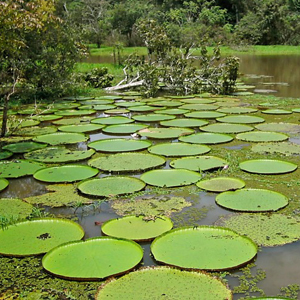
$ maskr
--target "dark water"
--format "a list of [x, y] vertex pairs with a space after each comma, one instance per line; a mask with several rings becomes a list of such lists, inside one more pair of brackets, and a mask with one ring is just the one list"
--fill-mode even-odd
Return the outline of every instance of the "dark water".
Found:
[[[244, 75], [251, 75], [245, 77], [245, 83], [252, 84], [256, 86], [257, 93], [265, 94], [272, 94], [282, 97], [292, 97], [296, 98], [300, 97], [300, 72], [299, 68], [300, 64], [300, 55], [275, 55], [271, 56], [265, 55], [261, 56], [257, 55], [246, 55], [237, 55], [240, 59], [240, 73], [244, 79]], [[94, 63], [113, 63], [113, 56], [91, 56], [85, 60], [85, 62]], [[270, 90], [270, 92], [268, 93], [262, 90]]]

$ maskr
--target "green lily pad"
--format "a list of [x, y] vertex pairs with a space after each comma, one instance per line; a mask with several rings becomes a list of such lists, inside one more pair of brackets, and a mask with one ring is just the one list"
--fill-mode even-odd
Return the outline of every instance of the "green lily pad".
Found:
[[211, 99], [197, 98], [193, 98], [191, 99], [185, 99], [179, 100], [182, 102], [188, 104], [211, 104], [216, 102], [216, 100], [215, 99]]
[[[31, 119], [26, 119], [28, 120], [21, 120], [19, 124], [10, 124], [13, 126], [22, 128], [35, 126], [40, 124], [40, 121]], [[18, 123], [17, 121], [16, 123]]]
[[237, 139], [250, 142], [277, 142], [287, 140], [289, 137], [286, 135], [282, 133], [267, 131], [255, 131], [251, 132], [247, 132], [238, 134], [236, 136]]
[[229, 136], [229, 135], [214, 133], [198, 133], [187, 136], [181, 137], [180, 136], [179, 141], [184, 142], [195, 144], [214, 144], [225, 143], [229, 142], [233, 140], [233, 137]]
[[153, 154], [161, 155], [169, 157], [183, 156], [187, 156], [198, 155], [207, 153], [212, 149], [207, 146], [203, 145], [202, 145], [183, 143], [178, 142], [176, 143], [164, 143], [155, 145], [149, 148], [148, 149], [149, 152]]
[[192, 299], [197, 297], [200, 299], [210, 300], [223, 299], [232, 299], [231, 291], [219, 280], [203, 273], [183, 271], [172, 268], [164, 267], [148, 267], [128, 274], [116, 280], [111, 280], [101, 285], [95, 299], [97, 300], [106, 299], [120, 299], [145, 300], [150, 298], [150, 294], [152, 299], [159, 299], [163, 298], [176, 300], [183, 299]]
[[[32, 205], [25, 202], [20, 199], [14, 198], [4, 198], [0, 199], [0, 217], [3, 217], [7, 219], [19, 220], [25, 218], [31, 214], [33, 210], [33, 206]], [[1, 236], [1, 231], [0, 234]]]
[[142, 129], [137, 133], [141, 136], [150, 138], [155, 139], [170, 139], [177, 138], [184, 135], [189, 135], [195, 132], [194, 131], [194, 130], [186, 128], [178, 128], [174, 127], [170, 128], [155, 128], [151, 127], [151, 128]]
[[160, 114], [147, 114], [145, 115], [137, 115], [132, 117], [134, 120], [142, 122], [155, 122], [162, 121], [171, 120], [176, 118], [176, 116]]
[[110, 236], [120, 238], [124, 238], [137, 241], [148, 241], [152, 240], [163, 233], [168, 231], [173, 228], [173, 224], [171, 219], [165, 217], [153, 218], [153, 220], [150, 220], [141, 216], [128, 216], [122, 218], [112, 219], [103, 223], [101, 229], [104, 234]]
[[76, 186], [72, 184], [56, 184], [52, 185], [46, 186], [46, 189], [51, 193], [47, 193], [40, 195], [33, 196], [23, 199], [28, 203], [36, 205], [43, 205], [51, 207], [74, 206], [78, 204], [90, 204], [92, 201], [89, 199], [78, 195]]
[[56, 133], [48, 134], [38, 136], [33, 139], [34, 141], [39, 142], [46, 143], [51, 145], [68, 144], [72, 144], [86, 141], [89, 138], [84, 135], [85, 134], [79, 133], [69, 133], [60, 132]]
[[107, 114], [125, 114], [131, 112], [127, 109], [123, 109], [119, 108], [119, 109], [117, 108], [115, 109], [105, 110], [104, 113]]
[[[9, 144], [7, 143], [16, 143], [28, 141], [32, 140], [32, 137], [28, 136], [7, 136], [9, 137], [5, 137], [1, 138], [1, 142]], [[0, 153], [0, 159], [2, 159], [5, 157], [1, 158], [1, 150]], [[8, 151], [2, 151], [5, 152], [10, 152]]]
[[52, 182], [56, 183], [63, 182], [73, 182], [90, 178], [98, 174], [99, 170], [83, 165], [62, 165], [64, 166], [55, 167], [51, 167], [42, 169], [34, 173], [33, 177], [38, 180], [46, 182]]
[[225, 123], [244, 124], [248, 124], [261, 123], [265, 121], [265, 119], [261, 118], [262, 117], [243, 115], [233, 115], [229, 116], [226, 116], [221, 118], [217, 118], [217, 121]]
[[295, 217], [278, 214], [256, 214], [245, 213], [241, 214], [232, 214], [222, 218], [217, 221], [216, 224], [229, 228], [235, 231], [252, 239], [256, 243], [261, 246], [269, 247], [282, 245], [294, 242], [300, 240], [300, 219]]
[[232, 95], [239, 96], [250, 96], [254, 94], [255, 93], [244, 91], [246, 92], [236, 92], [232, 93]]
[[179, 109], [195, 110], [198, 111], [206, 111], [215, 110], [219, 108], [219, 106], [212, 104], [185, 104], [179, 107]]
[[259, 212], [276, 211], [288, 205], [289, 201], [287, 197], [282, 194], [270, 190], [262, 189], [243, 189], [236, 191], [227, 191], [220, 194], [216, 197], [216, 203], [221, 206], [232, 210], [248, 212]]
[[43, 115], [55, 113], [58, 110], [53, 108], [48, 108], [44, 106], [45, 107], [33, 108], [24, 109], [20, 111], [18, 111], [18, 114], [25, 115], [38, 115], [42, 114]]
[[189, 185], [194, 183], [200, 180], [202, 176], [198, 173], [189, 170], [179, 169], [164, 169], [162, 170], [155, 170], [149, 171], [145, 173], [141, 176], [141, 180], [145, 182], [150, 185], [162, 187], [173, 187]]
[[49, 272], [60, 277], [70, 279], [89, 280], [102, 279], [112, 275], [124, 273], [136, 266], [141, 260], [143, 256], [143, 250], [140, 245], [132, 241], [124, 239], [120, 239], [109, 237], [98, 237], [96, 238], [91, 238], [84, 241], [75, 241], [63, 244], [49, 251], [43, 258], [42, 263], [44, 268]]
[[136, 132], [142, 129], [144, 129], [148, 127], [147, 125], [140, 124], [136, 124], [136, 123], [134, 124], [128, 124], [112, 125], [105, 127], [102, 131], [106, 133], [115, 134], [131, 134]]
[[299, 113], [300, 113], [300, 108], [296, 108], [292, 109], [292, 112]]
[[207, 123], [209, 122], [198, 119], [186, 118], [180, 118], [182, 119], [177, 119], [166, 121], [164, 121], [160, 122], [160, 125], [168, 127], [199, 127], [209, 124]]
[[85, 133], [86, 132], [100, 131], [104, 126], [105, 125], [91, 124], [78, 124], [76, 125], [67, 125], [58, 127], [58, 130], [64, 132]]
[[172, 230], [156, 238], [151, 245], [151, 251], [154, 257], [157, 261], [187, 269], [223, 270], [235, 268], [245, 264], [253, 259], [257, 253], [257, 246], [248, 238], [240, 235], [230, 229], [219, 227], [200, 226], [198, 227], [185, 227]]
[[89, 123], [92, 118], [93, 117], [89, 117], [83, 116], [84, 117], [74, 118], [68, 118], [59, 120], [52, 122], [53, 124], [58, 125], [71, 125], [84, 124]]
[[105, 117], [93, 119], [92, 118], [91, 123], [95, 124], [110, 125], [126, 124], [134, 122], [134, 120], [123, 116], [113, 116], [111, 117]]
[[97, 111], [103, 111], [116, 108], [116, 105], [110, 104], [98, 104], [96, 105], [84, 105], [77, 108], [80, 110], [89, 110], [91, 109]]
[[146, 105], [140, 105], [138, 106], [127, 107], [129, 108], [127, 109], [133, 112], [147, 112], [160, 110], [166, 107], [161, 107]]
[[145, 186], [145, 183], [141, 180], [133, 177], [112, 176], [106, 177], [98, 179], [92, 179], [84, 181], [78, 184], [78, 188], [83, 194], [98, 196], [107, 197], [131, 193], [142, 190]]
[[146, 149], [152, 145], [149, 141], [144, 140], [124, 139], [102, 139], [104, 140], [100, 140], [89, 143], [88, 146], [89, 147], [101, 152], [123, 152], [136, 151]]
[[110, 172], [124, 172], [141, 171], [154, 168], [165, 164], [165, 159], [159, 156], [151, 154], [137, 153], [119, 153], [108, 156], [104, 156], [93, 159], [88, 162], [89, 165], [98, 169]]
[[35, 173], [38, 170], [45, 167], [45, 165], [40, 163], [24, 160], [14, 160], [12, 161], [1, 161], [0, 164], [0, 178], [18, 178], [24, 176], [31, 175]]
[[71, 102], [56, 102], [58, 103], [54, 103], [53, 106], [54, 109], [62, 110], [63, 109], [71, 109], [79, 107], [80, 105], [79, 103]]
[[199, 181], [196, 185], [201, 189], [213, 192], [222, 192], [235, 190], [243, 188], [245, 186], [245, 182], [237, 178], [223, 177], [215, 177], [217, 178], [212, 178], [207, 180], [203, 180]]
[[208, 119], [214, 119], [225, 116], [225, 114], [220, 112], [210, 111], [195, 111], [193, 112], [185, 113], [184, 116], [187, 117], [191, 118]]
[[177, 107], [183, 104], [179, 101], [165, 100], [159, 100], [161, 101], [148, 102], [149, 105], [163, 107]]
[[189, 112], [190, 111], [186, 109], [176, 108], [170, 108], [168, 109], [160, 110], [157, 112], [158, 114], [171, 115], [181, 115], [185, 114]]
[[289, 142], [283, 142], [281, 143], [265, 143], [259, 144], [252, 146], [251, 150], [254, 152], [263, 153], [279, 153], [288, 156], [296, 155], [300, 155], [300, 145], [298, 144], [293, 143]]
[[183, 208], [191, 206], [192, 204], [181, 197], [172, 197], [164, 196], [157, 198], [148, 198], [136, 199], [133, 201], [130, 199], [127, 200], [125, 199], [113, 201], [111, 205], [113, 209], [115, 209], [117, 214], [122, 216], [131, 215], [142, 216], [147, 219], [152, 219], [156, 217], [163, 216], [169, 216], [175, 212], [180, 212]]
[[262, 113], [267, 114], [281, 115], [292, 114], [292, 111], [281, 109], [270, 109], [262, 111]]
[[58, 147], [49, 147], [31, 152], [24, 155], [25, 158], [31, 160], [48, 163], [71, 162], [75, 162], [77, 161], [86, 159], [91, 157], [95, 152], [95, 151], [91, 149], [87, 150], [72, 151], [62, 146]]
[[76, 110], [71, 109], [69, 110], [60, 110], [54, 113], [55, 114], [62, 116], [79, 116], [90, 115], [96, 113], [96, 111], [91, 109], [87, 110]]
[[51, 114], [49, 115], [42, 115], [34, 116], [31, 118], [37, 120], [41, 122], [48, 121], [52, 121], [57, 120], [63, 118], [63, 116]]
[[48, 145], [34, 142], [22, 142], [20, 143], [10, 144], [3, 147], [3, 149], [8, 150], [14, 153], [24, 153], [44, 148]]
[[267, 159], [257, 159], [255, 160], [251, 160], [245, 161], [240, 163], [239, 166], [242, 170], [250, 173], [265, 174], [280, 174], [292, 172], [296, 170], [298, 166], [292, 163], [284, 161]]
[[93, 99], [91, 100], [81, 101], [81, 104], [84, 105], [104, 105], [114, 103], [114, 100], [110, 99]]
[[257, 112], [258, 110], [254, 108], [248, 107], [224, 107], [217, 110], [217, 111], [222, 113], [231, 114], [244, 114]]
[[194, 96], [192, 95], [178, 95], [174, 96], [168, 96], [168, 98], [175, 99], [187, 99], [194, 98]]
[[264, 124], [260, 124], [255, 126], [255, 128], [262, 131], [266, 131], [290, 133], [296, 133], [300, 132], [300, 125], [293, 123], [266, 123]]
[[7, 151], [0, 151], [0, 160], [6, 159], [12, 156], [14, 154], [10, 151], [6, 150]]
[[4, 190], [9, 184], [9, 181], [3, 178], [0, 178], [0, 191]]
[[221, 158], [213, 156], [198, 156], [194, 157], [186, 157], [173, 160], [170, 164], [171, 167], [178, 169], [185, 169], [193, 171], [205, 171], [222, 168], [228, 165], [227, 161]]
[[221, 124], [215, 123], [216, 124], [212, 124], [205, 126], [201, 127], [200, 129], [203, 131], [215, 133], [237, 133], [246, 132], [254, 130], [254, 128], [250, 126], [241, 124], [222, 123]]
[[133, 101], [121, 101], [119, 102], [115, 102], [116, 105], [120, 107], [126, 107], [124, 108], [130, 107], [144, 105], [144, 103], [143, 102]]
[[54, 133], [58, 130], [56, 129], [58, 128], [49, 126], [47, 127], [32, 127], [19, 129], [14, 132], [14, 135], [29, 136], [37, 136], [47, 134]]
[[42, 254], [63, 243], [70, 241], [79, 240], [83, 238], [84, 232], [80, 225], [72, 221], [64, 219], [46, 218], [41, 219], [35, 219], [31, 221], [23, 221], [7, 226], [4, 230], [0, 230], [0, 253], [7, 256], [28, 256]]

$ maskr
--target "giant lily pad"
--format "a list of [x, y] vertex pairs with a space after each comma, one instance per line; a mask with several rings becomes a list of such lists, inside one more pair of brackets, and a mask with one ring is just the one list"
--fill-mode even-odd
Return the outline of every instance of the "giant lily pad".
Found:
[[84, 105], [103, 105], [110, 104], [114, 103], [114, 100], [110, 99], [93, 99], [91, 100], [82, 101], [80, 102]]
[[252, 214], [244, 213], [242, 214], [232, 214], [222, 218], [216, 222], [219, 226], [223, 226], [231, 229], [237, 232], [250, 238], [259, 245], [267, 247], [282, 245], [294, 242], [300, 240], [300, 219], [295, 217], [288, 216], [280, 214]]
[[10, 144], [3, 147], [3, 149], [9, 150], [10, 151], [14, 153], [24, 153], [39, 149], [45, 148], [48, 145], [34, 142], [22, 142], [20, 143]]
[[71, 110], [60, 110], [54, 113], [61, 116], [81, 116], [94, 114], [96, 111], [91, 109], [89, 110], [85, 109], [87, 110], [75, 110], [69, 109]]
[[201, 127], [200, 129], [203, 131], [215, 133], [237, 133], [250, 131], [254, 130], [254, 128], [250, 126], [241, 124], [222, 123], [220, 124], [216, 123], [214, 123], [216, 124], [212, 124], [205, 126]]
[[172, 187], [189, 185], [194, 183], [200, 180], [201, 177], [200, 174], [189, 170], [180, 169], [176, 170], [172, 169], [164, 169], [162, 170], [155, 170], [149, 171], [145, 173], [141, 176], [141, 180], [145, 182], [150, 185], [162, 187]]
[[144, 129], [148, 127], [147, 125], [139, 124], [121, 124], [119, 125], [112, 125], [108, 126], [103, 129], [103, 132], [113, 134], [129, 134], [134, 133], [142, 129]]
[[177, 127], [198, 127], [203, 126], [209, 124], [207, 123], [209, 122], [198, 119], [188, 118], [181, 118], [172, 120], [166, 121], [164, 121], [160, 122], [160, 125], [170, 127], [170, 126]]
[[0, 178], [0, 191], [4, 190], [9, 184], [9, 181], [3, 178]]
[[101, 152], [124, 152], [142, 150], [147, 148], [152, 145], [149, 141], [142, 140], [126, 139], [105, 139], [103, 140], [95, 141], [88, 144], [89, 147]]
[[240, 140], [252, 142], [277, 142], [287, 140], [289, 137], [286, 135], [282, 133], [277, 132], [255, 131], [253, 132], [248, 132], [237, 134], [236, 138]]
[[192, 118], [209, 119], [213, 119], [225, 116], [225, 114], [220, 112], [210, 111], [196, 111], [192, 112], [183, 114], [187, 117]]
[[92, 118], [84, 116], [85, 117], [73, 118], [68, 118], [59, 120], [52, 122], [53, 124], [58, 125], [69, 125], [84, 124], [89, 123]]
[[202, 180], [197, 183], [197, 186], [201, 188], [202, 189], [213, 192], [222, 192], [234, 190], [243, 188], [245, 186], [245, 182], [241, 180], [236, 178], [224, 177], [215, 177], [217, 178], [213, 178], [206, 180]]
[[13, 133], [14, 135], [27, 136], [36, 136], [43, 135], [47, 134], [54, 133], [58, 130], [56, 129], [58, 128], [49, 126], [47, 127], [36, 127], [22, 128], [17, 130]]
[[168, 109], [160, 110], [156, 113], [167, 115], [181, 115], [185, 114], [189, 112], [190, 111], [186, 109], [174, 108], [170, 108]]
[[79, 124], [77, 125], [67, 125], [58, 127], [58, 130], [64, 132], [85, 133], [86, 132], [100, 131], [104, 126], [105, 125], [91, 124]]
[[154, 128], [153, 127], [149, 128], [143, 129], [138, 132], [139, 135], [142, 136], [154, 139], [167, 139], [178, 138], [179, 136], [188, 135], [194, 133], [194, 130], [186, 128], [178, 128], [174, 127], [170, 128]]
[[88, 162], [89, 166], [95, 167], [101, 170], [112, 172], [125, 172], [140, 171], [149, 169], [157, 167], [166, 163], [165, 159], [159, 156], [151, 154], [137, 153], [119, 153], [108, 156], [104, 156], [93, 159]]
[[261, 123], [265, 121], [265, 119], [261, 118], [262, 117], [243, 115], [234, 115], [230, 116], [226, 116], [221, 118], [217, 118], [217, 121], [225, 123], [244, 124], [248, 124]]
[[111, 117], [105, 117], [93, 119], [92, 118], [91, 123], [95, 124], [110, 125], [126, 124], [134, 122], [134, 120], [123, 116], [113, 116]]
[[300, 145], [298, 144], [293, 143], [289, 142], [284, 142], [280, 143], [265, 143], [259, 144], [252, 146], [251, 150], [254, 152], [263, 153], [278, 153], [283, 154], [288, 156], [295, 155], [300, 155]]
[[195, 157], [186, 157], [173, 160], [170, 164], [171, 167], [178, 169], [185, 169], [193, 171], [205, 171], [222, 168], [227, 165], [229, 165], [227, 161], [221, 158], [213, 156], [197, 156]]
[[202, 111], [206, 111], [215, 110], [219, 108], [219, 106], [212, 104], [185, 104], [179, 107], [181, 109], [193, 110]]
[[111, 280], [101, 286], [96, 296], [96, 300], [107, 299], [130, 299], [134, 300], [159, 299], [163, 298], [176, 300], [185, 299], [193, 299], [197, 297], [200, 299], [210, 300], [223, 299], [232, 299], [231, 291], [220, 281], [206, 274], [198, 272], [188, 272], [166, 267], [148, 267], [128, 274], [121, 278], [116, 280]]
[[96, 105], [84, 105], [79, 107], [78, 109], [81, 110], [87, 110], [91, 109], [97, 111], [103, 111], [111, 109], [113, 109], [117, 106], [110, 104], [98, 104]]
[[105, 110], [104, 113], [107, 114], [123, 114], [131, 112], [127, 109], [117, 108], [115, 109]]
[[53, 182], [57, 183], [62, 182], [72, 182], [87, 179], [92, 177], [98, 174], [98, 170], [84, 165], [62, 165], [64, 166], [55, 167], [51, 167], [42, 169], [34, 173], [34, 178], [41, 181], [48, 182]]
[[104, 234], [110, 236], [120, 238], [124, 238], [137, 241], [148, 241], [153, 239], [163, 233], [172, 229], [173, 225], [171, 219], [164, 217], [154, 218], [150, 220], [141, 216], [129, 216], [121, 218], [114, 219], [107, 221], [102, 225], [101, 229]]
[[[8, 198], [3, 198], [1, 199], [0, 200], [0, 217], [3, 217], [8, 219], [12, 219], [16, 220], [24, 218], [28, 216], [32, 213], [33, 209], [32, 205], [25, 202], [20, 199]], [[1, 236], [1, 231], [0, 234]]]
[[294, 164], [289, 162], [277, 160], [265, 159], [257, 159], [255, 160], [251, 160], [245, 161], [239, 164], [239, 167], [244, 171], [252, 173], [263, 174], [280, 174], [292, 172], [296, 170], [298, 166]]
[[228, 114], [244, 114], [256, 112], [259, 110], [249, 107], [225, 107], [217, 110], [219, 112], [220, 112]]
[[166, 143], [158, 144], [153, 146], [148, 149], [149, 152], [154, 154], [161, 155], [169, 157], [182, 156], [187, 156], [198, 155], [207, 153], [212, 149], [207, 146], [203, 145], [202, 145], [183, 143], [178, 142], [176, 143]]
[[176, 117], [171, 115], [157, 114], [148, 114], [146, 115], [137, 115], [132, 117], [134, 120], [142, 122], [152, 122], [163, 121], [175, 119]]
[[143, 102], [133, 101], [122, 101], [114, 103], [118, 105], [117, 106], [121, 107], [125, 107], [128, 108], [126, 107], [140, 106], [145, 104]]
[[33, 116], [32, 119], [37, 120], [41, 122], [48, 121], [52, 121], [57, 120], [63, 118], [63, 116], [51, 114], [49, 115], [43, 115]]
[[141, 260], [143, 256], [143, 249], [135, 242], [124, 239], [120, 239], [109, 237], [98, 237], [85, 240], [66, 243], [53, 249], [44, 256], [42, 262], [43, 266], [47, 271], [60, 277], [76, 279], [82, 279], [89, 280], [102, 279], [112, 275], [124, 273], [137, 265]]
[[128, 107], [128, 110], [135, 112], [146, 112], [160, 110], [166, 107], [161, 107], [146, 105], [140, 105], [138, 106], [134, 106]]
[[69, 150], [62, 146], [58, 146], [60, 147], [48, 147], [44, 149], [33, 151], [24, 155], [25, 158], [27, 159], [48, 163], [68, 162], [72, 162], [86, 159], [91, 157], [95, 152], [93, 149], [78, 151], [73, 151]]
[[0, 164], [0, 178], [16, 178], [33, 174], [38, 170], [45, 167], [45, 165], [40, 163], [24, 160], [14, 160], [12, 161], [1, 161]]
[[72, 184], [53, 184], [55, 185], [50, 185], [45, 188], [51, 193], [47, 193], [40, 195], [32, 196], [24, 199], [26, 202], [37, 205], [43, 205], [51, 207], [74, 206], [78, 204], [87, 204], [92, 203], [90, 199], [78, 195], [76, 186]]
[[14, 154], [10, 151], [6, 150], [7, 151], [0, 151], [0, 160], [6, 159], [12, 156]]
[[166, 107], [177, 107], [183, 104], [179, 101], [165, 100], [157, 100], [153, 102], [149, 102], [148, 104], [153, 106]]
[[36, 255], [48, 252], [51, 249], [63, 243], [70, 241], [79, 240], [83, 238], [84, 232], [82, 228], [76, 223], [72, 221], [64, 219], [46, 218], [36, 220], [19, 222], [12, 225], [7, 226], [4, 230], [0, 230], [0, 253], [4, 255], [13, 256], [25, 256]]
[[226, 143], [232, 141], [233, 139], [231, 136], [223, 134], [213, 133], [198, 133], [187, 136], [181, 137], [179, 139], [180, 141], [195, 144], [213, 144]]
[[231, 269], [245, 264], [253, 259], [257, 253], [257, 246], [249, 238], [242, 236], [235, 232], [227, 228], [203, 226], [197, 227], [185, 227], [172, 230], [156, 238], [151, 245], [151, 251], [157, 261], [187, 269], [223, 270]]
[[265, 131], [271, 131], [289, 133], [296, 133], [300, 132], [300, 125], [293, 123], [266, 123], [264, 124], [260, 124], [255, 126], [258, 130]]
[[180, 212], [183, 208], [188, 207], [192, 205], [191, 203], [186, 201], [185, 198], [179, 197], [173, 197], [163, 196], [156, 198], [148, 198], [136, 199], [133, 201], [130, 199], [125, 200], [123, 199], [114, 201], [111, 205], [113, 209], [115, 209], [117, 214], [124, 216], [131, 215], [142, 216], [147, 219], [151, 218], [152, 219], [156, 217], [163, 216], [170, 216], [174, 212]]
[[183, 103], [190, 104], [211, 104], [216, 102], [216, 100], [215, 99], [211, 99], [197, 98], [192, 98], [190, 99], [185, 99], [179, 100]]
[[98, 179], [92, 179], [84, 181], [78, 184], [78, 188], [82, 193], [90, 195], [107, 197], [131, 193], [141, 190], [145, 187], [145, 183], [143, 181], [133, 177], [112, 176], [106, 177]]
[[221, 206], [233, 210], [240, 211], [253, 212], [276, 211], [288, 205], [288, 198], [280, 193], [264, 189], [243, 189], [233, 192], [229, 191], [221, 193], [216, 198], [216, 202]]
[[46, 143], [51, 145], [68, 144], [72, 144], [86, 141], [89, 138], [84, 135], [85, 134], [79, 133], [69, 133], [59, 132], [57, 133], [47, 134], [35, 137], [33, 140], [37, 142], [39, 142]]
[[262, 113], [267, 114], [282, 115], [292, 114], [292, 111], [288, 110], [280, 109], [270, 109], [262, 111]]

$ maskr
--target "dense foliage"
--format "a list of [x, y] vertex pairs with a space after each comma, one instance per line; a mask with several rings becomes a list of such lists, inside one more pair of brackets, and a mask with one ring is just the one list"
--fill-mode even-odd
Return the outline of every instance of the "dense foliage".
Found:
[[268, 0], [264, 1], [256, 0], [194, 0], [190, 1], [180, 0], [119, 0], [115, 1], [109, 0], [70, 0], [64, 2], [64, 7], [72, 21], [83, 33], [86, 42], [95, 43], [99, 47], [104, 43], [110, 45], [120, 42], [127, 46], [141, 45], [141, 40], [137, 33], [136, 26], [141, 20], [154, 19], [165, 28], [171, 41], [177, 46], [192, 42], [206, 41], [210, 45], [220, 42], [224, 44], [260, 44], [264, 45], [283, 44], [298, 45], [300, 40], [300, 0]]

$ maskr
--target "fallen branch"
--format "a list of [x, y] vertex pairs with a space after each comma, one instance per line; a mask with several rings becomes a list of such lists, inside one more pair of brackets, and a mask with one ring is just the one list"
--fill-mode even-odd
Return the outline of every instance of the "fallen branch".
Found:
[[133, 87], [141, 86], [144, 82], [144, 80], [140, 80], [140, 81], [130, 83], [122, 85], [117, 85], [112, 87], [108, 87], [104, 89], [107, 91], [113, 91], [125, 89]]

